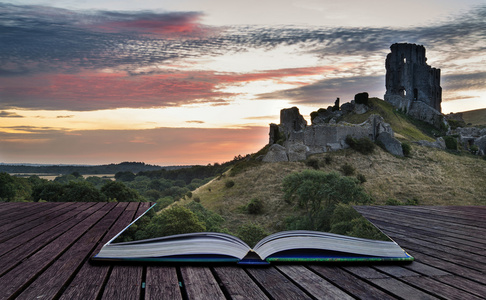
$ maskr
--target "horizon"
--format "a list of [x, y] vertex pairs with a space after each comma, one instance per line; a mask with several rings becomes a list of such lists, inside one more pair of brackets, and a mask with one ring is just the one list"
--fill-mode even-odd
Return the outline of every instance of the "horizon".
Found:
[[449, 1], [409, 1], [406, 6], [383, 0], [364, 3], [356, 0], [336, 1], [251, 1], [240, 2], [188, 0], [184, 1], [88, 1], [0, 0], [0, 37], [0, 161], [5, 164], [98, 165], [129, 161], [138, 161], [160, 166], [204, 165], [231, 161], [233, 157], [257, 152], [268, 143], [268, 123], [279, 123], [280, 109], [296, 106], [308, 121], [310, 112], [333, 105], [337, 97], [345, 104], [361, 91], [382, 99], [385, 92], [385, 59], [393, 43], [403, 42], [424, 45], [430, 67], [441, 69], [442, 111], [447, 114], [486, 108], [486, 55], [483, 50], [486, 45], [486, 4], [481, 0]]

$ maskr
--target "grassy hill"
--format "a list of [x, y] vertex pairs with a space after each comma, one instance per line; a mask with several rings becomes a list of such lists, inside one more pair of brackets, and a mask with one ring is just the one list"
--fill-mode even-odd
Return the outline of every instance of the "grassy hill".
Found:
[[[374, 200], [376, 205], [391, 204], [445, 205], [486, 205], [486, 159], [464, 153], [455, 153], [437, 149], [422, 147], [412, 142], [419, 140], [435, 140], [433, 133], [438, 134], [437, 130], [426, 124], [411, 119], [407, 116], [396, 111], [387, 103], [376, 98], [371, 100], [372, 110], [363, 115], [346, 116], [346, 122], [359, 123], [367, 119], [370, 114], [377, 113], [383, 116], [391, 125], [398, 139], [409, 141], [412, 145], [411, 157], [402, 158], [394, 156], [378, 147], [369, 155], [364, 155], [350, 149], [315, 155], [307, 160], [318, 161], [319, 169], [325, 172], [341, 172], [343, 165], [347, 164], [356, 170], [352, 176], [363, 175], [366, 180], [361, 186]], [[264, 224], [266, 230], [271, 232], [281, 230], [286, 217], [292, 215], [294, 208], [283, 200], [282, 181], [289, 174], [311, 168], [307, 162], [294, 162], [264, 163], [253, 160], [235, 165], [233, 171], [229, 171], [193, 192], [192, 197], [182, 200], [183, 204], [198, 199], [203, 206], [223, 216], [226, 221], [226, 227], [233, 231], [243, 224], [251, 222]], [[264, 204], [263, 213], [256, 215], [249, 215], [244, 208], [253, 199], [260, 199]]]
[[470, 123], [476, 126], [485, 126], [486, 124], [486, 109], [479, 109], [477, 110], [462, 112], [464, 121], [468, 124]]

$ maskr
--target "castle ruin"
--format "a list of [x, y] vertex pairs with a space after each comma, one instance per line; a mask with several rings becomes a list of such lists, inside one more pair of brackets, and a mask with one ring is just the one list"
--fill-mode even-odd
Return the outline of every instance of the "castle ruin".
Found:
[[390, 103], [413, 117], [439, 127], [442, 120], [441, 108], [442, 94], [442, 89], [440, 85], [440, 69], [433, 68], [427, 64], [426, 51], [424, 46], [420, 45], [404, 43], [397, 43], [390, 46], [391, 52], [387, 56], [385, 64], [386, 68], [386, 93], [384, 96], [384, 100]]

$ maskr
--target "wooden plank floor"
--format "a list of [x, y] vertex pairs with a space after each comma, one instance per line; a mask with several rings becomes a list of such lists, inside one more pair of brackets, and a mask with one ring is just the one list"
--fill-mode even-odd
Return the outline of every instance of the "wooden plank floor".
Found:
[[102, 245], [148, 208], [149, 203], [0, 203], [0, 299], [485, 299], [486, 293], [486, 224], [486, 207], [474, 207], [374, 206], [361, 206], [356, 209], [397, 242], [417, 259], [414, 263], [389, 265], [377, 264], [358, 265], [342, 264], [285, 264], [268, 267], [242, 267], [234, 265], [193, 266], [155, 265], [92, 265], [88, 258], [100, 249]]

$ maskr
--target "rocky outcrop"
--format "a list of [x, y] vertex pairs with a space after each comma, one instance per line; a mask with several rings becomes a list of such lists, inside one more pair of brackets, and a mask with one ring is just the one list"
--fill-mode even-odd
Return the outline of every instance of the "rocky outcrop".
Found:
[[446, 147], [445, 141], [442, 137], [438, 137], [435, 142], [432, 142], [424, 140], [417, 141], [416, 144], [427, 147], [435, 148], [444, 150]]
[[391, 134], [387, 132], [382, 132], [384, 133], [379, 134], [377, 138], [377, 141], [381, 143], [385, 148], [388, 152], [394, 155], [403, 157], [404, 156], [402, 147], [401, 142], [394, 138]]
[[274, 144], [270, 146], [268, 151], [266, 155], [263, 157], [262, 161], [265, 162], [276, 162], [289, 161], [286, 151], [285, 147], [282, 146], [278, 144]]
[[457, 136], [458, 143], [460, 143], [464, 149], [469, 149], [474, 145], [478, 147], [478, 154], [483, 156], [486, 152], [486, 128], [470, 127], [459, 127], [450, 131], [446, 134]]

